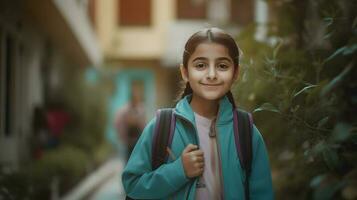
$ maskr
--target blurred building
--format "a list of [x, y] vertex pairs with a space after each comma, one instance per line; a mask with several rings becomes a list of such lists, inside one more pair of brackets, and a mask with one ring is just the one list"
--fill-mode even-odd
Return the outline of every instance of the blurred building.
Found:
[[30, 139], [33, 134], [34, 115], [36, 108], [44, 108], [47, 104], [57, 101], [62, 95], [66, 74], [61, 73], [62, 68], [71, 68], [75, 69], [89, 67], [87, 74], [90, 80], [95, 80], [102, 71], [110, 72], [113, 81], [114, 89], [111, 103], [108, 108], [109, 119], [112, 120], [116, 110], [127, 102], [130, 97], [132, 83], [141, 83], [143, 88], [147, 118], [151, 118], [158, 107], [169, 107], [174, 105], [174, 100], [178, 92], [180, 78], [178, 66], [181, 62], [184, 43], [192, 33], [205, 27], [216, 26], [223, 28], [234, 35], [244, 26], [254, 23], [258, 23], [257, 39], [264, 39], [266, 32], [264, 26], [267, 16], [267, 10], [265, 0], [107, 0], [103, 1], [95, 0], [42, 0], [28, 1], [15, 0], [11, 1], [0, 1], [0, 116], [0, 164], [5, 169], [16, 169], [22, 161], [29, 157]]
[[[119, 70], [118, 76], [117, 97], [114, 97], [112, 110], [118, 108], [128, 100], [131, 82], [135, 80], [140, 80], [144, 83], [145, 91], [145, 97], [147, 101], [148, 117], [152, 117], [153, 111], [158, 107], [172, 106], [178, 90], [180, 77], [178, 67], [181, 62], [184, 43], [192, 33], [205, 27], [218, 26], [223, 28], [235, 36], [242, 27], [255, 22], [259, 24], [265, 23], [267, 9], [263, 0], [109, 0], [103, 1], [91, 0], [92, 14], [101, 46], [104, 52], [104, 60], [107, 67]], [[264, 38], [265, 31], [262, 25], [257, 37]]]
[[14, 0], [10, 1], [0, 1], [0, 82], [1, 93], [0, 98], [0, 164], [3, 171], [17, 169], [22, 162], [28, 160], [30, 156], [30, 139], [34, 133], [33, 129], [35, 110], [43, 108], [49, 103], [54, 101], [61, 95], [63, 76], [57, 70], [64, 67], [81, 68], [89, 66], [96, 66], [102, 62], [102, 55], [88, 13], [89, 5], [87, 0], [39, 0], [31, 1]]

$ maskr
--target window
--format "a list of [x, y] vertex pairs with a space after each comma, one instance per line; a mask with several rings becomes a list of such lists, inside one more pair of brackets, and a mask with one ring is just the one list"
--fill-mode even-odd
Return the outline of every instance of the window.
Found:
[[177, 5], [177, 18], [180, 19], [206, 19], [207, 15], [207, 1], [205, 0], [178, 0], [176, 1]]
[[96, 18], [96, 10], [95, 12], [96, 7], [95, 0], [89, 0], [88, 5], [88, 14], [93, 27], [95, 27], [96, 21], [95, 16]]
[[151, 0], [119, 0], [118, 5], [118, 21], [120, 26], [150, 26], [151, 24]]
[[5, 74], [4, 54], [5, 44], [4, 33], [2, 29], [0, 29], [0, 135], [4, 135], [3, 134], [5, 131], [5, 119], [4, 121], [5, 113], [4, 99], [5, 97]]
[[1, 74], [0, 89], [1, 87], [0, 101], [1, 111], [0, 126], [1, 132], [8, 136], [13, 132], [12, 128], [13, 128], [14, 111], [15, 101], [14, 96], [15, 98], [15, 40], [12, 36], [7, 34], [1, 30], [0, 36], [1, 38], [1, 62], [0, 64]]
[[248, 25], [248, 24], [253, 22], [254, 18], [254, 1], [250, 0], [231, 0], [231, 21], [240, 25]]

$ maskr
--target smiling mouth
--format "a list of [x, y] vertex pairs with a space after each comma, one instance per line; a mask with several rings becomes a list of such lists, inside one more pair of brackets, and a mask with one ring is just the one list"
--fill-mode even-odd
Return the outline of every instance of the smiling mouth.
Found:
[[223, 84], [207, 84], [201, 83], [202, 85], [207, 86], [219, 86]]

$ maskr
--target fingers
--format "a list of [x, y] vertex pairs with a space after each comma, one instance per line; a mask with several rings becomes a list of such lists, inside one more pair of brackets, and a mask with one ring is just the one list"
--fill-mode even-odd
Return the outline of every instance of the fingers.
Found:
[[203, 155], [190, 154], [190, 157], [193, 162], [203, 162], [204, 160], [204, 159]]
[[194, 166], [196, 167], [194, 171], [194, 176], [199, 176], [203, 174], [204, 170], [204, 164], [198, 164], [198, 163]]
[[204, 170], [204, 154], [202, 150], [198, 149], [198, 146], [196, 145], [190, 144], [186, 146], [182, 153], [182, 161], [183, 163], [186, 176], [191, 178], [194, 177], [202, 175], [202, 174]]
[[199, 147], [196, 145], [190, 144], [189, 143], [183, 151], [183, 153], [187, 153], [197, 149]]
[[197, 156], [195, 160], [195, 161], [200, 162], [204, 162], [204, 157], [202, 156]]
[[191, 176], [194, 177], [202, 175], [204, 171], [204, 164], [203, 162], [201, 163], [196, 163], [194, 164], [191, 172]]
[[192, 151], [189, 153], [193, 156], [203, 156], [204, 154], [205, 153], [201, 150], [200, 149]]
[[191, 161], [196, 162], [203, 162], [204, 160], [204, 152], [202, 150], [198, 149], [198, 146], [196, 145], [189, 144], [184, 150], [183, 154], [188, 154], [189, 158], [190, 156]]
[[198, 169], [203, 169], [204, 167], [204, 162], [198, 162], [200, 163], [195, 163], [194, 166]]

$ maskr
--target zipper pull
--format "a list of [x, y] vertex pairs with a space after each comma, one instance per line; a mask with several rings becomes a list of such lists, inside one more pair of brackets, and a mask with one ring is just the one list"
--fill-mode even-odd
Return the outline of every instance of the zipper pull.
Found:
[[209, 135], [211, 138], [216, 137], [216, 118], [214, 118], [211, 123], [210, 128]]
[[202, 182], [198, 181], [197, 180], [196, 187], [197, 188], [205, 188], [206, 186], [206, 184]]

